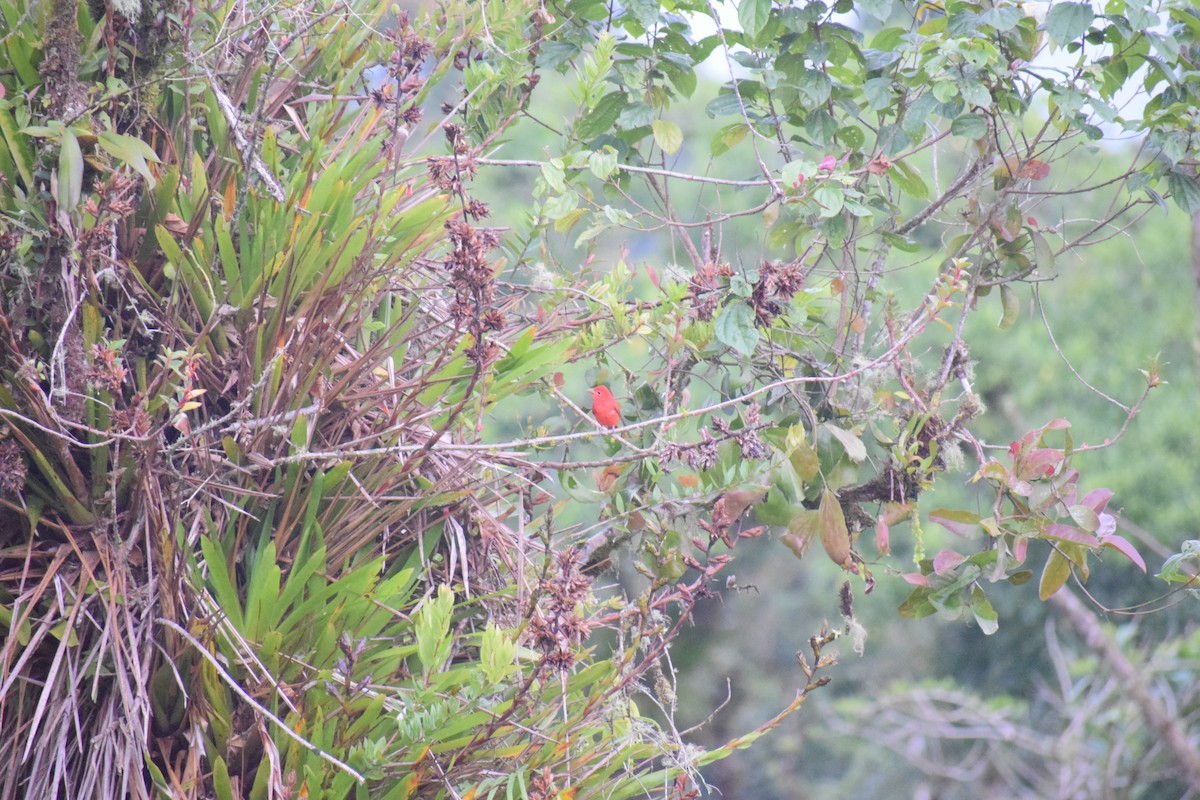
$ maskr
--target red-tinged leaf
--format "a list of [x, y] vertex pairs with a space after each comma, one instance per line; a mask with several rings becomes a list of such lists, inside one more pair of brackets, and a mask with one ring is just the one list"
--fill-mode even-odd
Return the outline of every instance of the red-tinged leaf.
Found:
[[917, 573], [906, 573], [901, 575], [903, 580], [913, 586], [927, 587], [929, 583], [927, 576]]
[[890, 554], [890, 528], [886, 520], [884, 515], [881, 514], [877, 521], [876, 528], [875, 543], [878, 551], [881, 556], [885, 556]]
[[1056, 418], [1047, 423], [1040, 430], [1043, 432], [1053, 430], [1057, 430], [1066, 429], [1071, 427], [1070, 421], [1062, 418]]
[[977, 532], [981, 516], [967, 511], [948, 509], [936, 509], [930, 513], [930, 520], [943, 527], [952, 533], [964, 538]]
[[1029, 540], [1025, 538], [1019, 538], [1014, 543], [1011, 552], [1017, 563], [1021, 563], [1024, 562], [1027, 556], [1027, 551]]
[[1106, 538], [1103, 542], [1105, 546], [1113, 548], [1130, 560], [1144, 573], [1146, 572], [1146, 566], [1144, 561], [1134, 546], [1127, 540], [1123, 537], [1118, 535], [1113, 535]]
[[1090, 492], [1079, 501], [1080, 505], [1086, 506], [1098, 514], [1104, 511], [1113, 494], [1111, 490], [1104, 488], [1099, 488]]
[[649, 278], [653, 286], [657, 289], [661, 290], [660, 280], [658, 275], [654, 268], [650, 265], [646, 263], [645, 267]]
[[1062, 462], [1064, 455], [1062, 450], [1048, 448], [1040, 448], [1031, 451], [1019, 460], [1018, 476], [1022, 479], [1028, 480], [1046, 477], [1052, 474], [1055, 467]]
[[1019, 216], [1014, 226], [1007, 218], [1002, 220], [996, 217], [992, 221], [991, 226], [998, 236], [1006, 242], [1013, 242], [1020, 234]]
[[1051, 524], [1045, 529], [1043, 536], [1082, 545], [1088, 547], [1096, 547], [1100, 545], [1099, 539], [1072, 526], [1060, 524]]
[[942, 549], [934, 558], [933, 563], [933, 567], [936, 574], [941, 575], [953, 569], [966, 560], [964, 556], [954, 551], [947, 549]]
[[1083, 505], [1072, 505], [1068, 510], [1071, 517], [1081, 530], [1091, 533], [1095, 533], [1100, 528], [1100, 520], [1098, 514], [1088, 507]]
[[837, 163], [837, 158], [832, 155], [826, 155], [818, 165], [818, 171], [832, 172], [835, 168]]
[[1062, 587], [1070, 577], [1071, 571], [1070, 562], [1055, 549], [1050, 555], [1043, 570], [1039, 586], [1039, 597], [1042, 601], [1046, 601]]
[[1051, 169], [1049, 164], [1035, 159], [1032, 159], [1021, 165], [1018, 173], [1019, 177], [1034, 180], [1043, 180], [1049, 176]]
[[1077, 470], [1068, 468], [1063, 470], [1056, 478], [1053, 485], [1062, 497], [1068, 498], [1071, 504], [1076, 503], [1074, 499], [1077, 493], [1077, 485], [1080, 477]]
[[809, 541], [798, 535], [789, 533], [783, 535], [780, 539], [781, 543], [790, 549], [797, 559], [803, 559], [805, 553], [807, 549]]
[[894, 524], [911, 519], [916, 509], [916, 501], [900, 502], [893, 501], [885, 503], [881, 518], [889, 525]]
[[1032, 485], [1027, 481], [1018, 479], [1011, 475], [1007, 485], [1012, 493], [1022, 497], [1029, 497], [1033, 491]]
[[1116, 532], [1116, 519], [1113, 515], [1106, 513], [1099, 513], [1098, 518], [1099, 523], [1095, 534], [1102, 540]]

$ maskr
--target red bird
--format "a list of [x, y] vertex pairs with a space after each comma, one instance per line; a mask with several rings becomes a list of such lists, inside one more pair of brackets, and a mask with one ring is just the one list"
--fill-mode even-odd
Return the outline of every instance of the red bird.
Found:
[[595, 387], [592, 392], [593, 404], [593, 413], [596, 419], [603, 427], [614, 428], [620, 425], [621, 421], [620, 408], [618, 402], [607, 387], [601, 385]]

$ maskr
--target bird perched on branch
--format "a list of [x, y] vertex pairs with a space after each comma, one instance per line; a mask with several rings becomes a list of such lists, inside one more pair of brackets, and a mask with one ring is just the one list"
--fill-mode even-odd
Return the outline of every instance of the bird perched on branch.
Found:
[[602, 385], [597, 385], [592, 392], [593, 406], [592, 411], [596, 419], [603, 427], [614, 428], [620, 425], [621, 421], [620, 407], [616, 399], [608, 388]]

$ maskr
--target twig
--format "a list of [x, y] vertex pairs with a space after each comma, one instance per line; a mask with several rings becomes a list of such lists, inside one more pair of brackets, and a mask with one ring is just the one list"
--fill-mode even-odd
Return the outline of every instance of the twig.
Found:
[[[717, 178], [678, 172], [657, 168], [617, 163], [616, 169], [624, 172], [644, 174], [692, 182], [748, 188], [773, 185], [768, 181], [760, 179], [740, 180]], [[545, 162], [532, 159], [505, 159], [479, 158], [473, 162], [482, 166], [516, 166], [541, 168]], [[583, 171], [589, 168], [585, 165], [572, 165], [564, 168], [575, 171]]]
[[286, 196], [282, 187], [255, 150], [251, 141], [247, 139], [241, 128], [241, 122], [231, 100], [221, 87], [212, 72], [205, 67], [203, 71], [208, 80], [213, 94], [222, 113], [225, 117], [236, 147], [242, 157], [244, 164], [258, 176], [272, 197], [280, 203], [285, 202]]

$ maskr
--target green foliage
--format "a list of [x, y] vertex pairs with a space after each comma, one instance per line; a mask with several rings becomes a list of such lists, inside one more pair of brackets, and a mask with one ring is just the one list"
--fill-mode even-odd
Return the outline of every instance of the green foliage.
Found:
[[[987, 585], [1024, 583], [1042, 556], [1039, 596], [1047, 600], [1108, 549], [1146, 567], [1107, 509], [1109, 490], [1078, 491], [1080, 455], [1062, 419], [1020, 436], [1006, 452], [979, 439], [967, 322], [996, 289], [1002, 330], [1019, 321], [1018, 285], [1043, 281], [1098, 231], [1168, 197], [1189, 213], [1200, 206], [1194, 167], [1196, 17], [1177, 5], [1054, 3], [1043, 20], [1018, 3], [736, 3], [737, 27], [710, 18], [711, 36], [692, 30], [709, 3], [501, 0], [410, 19], [376, 3], [158, 5], [129, 20], [122, 5], [54, 3], [40, 13], [0, 0], [0, 39], [14, 69], [0, 76], [0, 415], [0, 503], [4, 700], [24, 741], [85, 742], [78, 747], [4, 747], [2, 785], [46, 798], [90, 789], [107, 797], [696, 797], [699, 770], [758, 740], [826, 683], [835, 634], [814, 623], [794, 700], [769, 721], [703, 752], [675, 730], [668, 648], [744, 541], [775, 533], [800, 558], [815, 539], [840, 571], [840, 616], [861, 649], [851, 599], [891, 573], [890, 529], [910, 521], [917, 570], [902, 615], [970, 616], [988, 634], [1001, 624]], [[1062, 163], [1110, 130], [1146, 133], [1147, 148], [1110, 181], [1058, 186]], [[925, 558], [919, 497], [953, 470], [975, 475], [981, 507], [923, 510], [966, 543]], [[1040, 192], [1086, 194], [1116, 188], [1101, 224], [1051, 226], [1031, 215]], [[625, 424], [602, 437], [578, 403], [600, 381], [618, 391]], [[493, 209], [473, 195], [476, 175], [529, 169], [528, 200], [509, 185]], [[671, 244], [674, 261], [654, 266], [615, 246], [641, 234]], [[631, 579], [609, 596], [593, 592], [597, 572], [631, 551]], [[1116, 97], [1135, 81], [1149, 94], [1142, 119], [1125, 118]], [[574, 106], [561, 122], [538, 105], [555, 84]], [[730, 79], [714, 90], [699, 79], [705, 62], [724, 64]], [[710, 136], [684, 125], [693, 107], [713, 118]], [[1188, 576], [1184, 553], [1161, 573], [1170, 582]], [[1069, 59], [1060, 71], [1038, 64], [1044, 51]], [[863, 534], [874, 527], [879, 554], [867, 554]], [[962, 471], [961, 444], [979, 463]], [[1145, 393], [1164, 383], [1150, 368]]]

